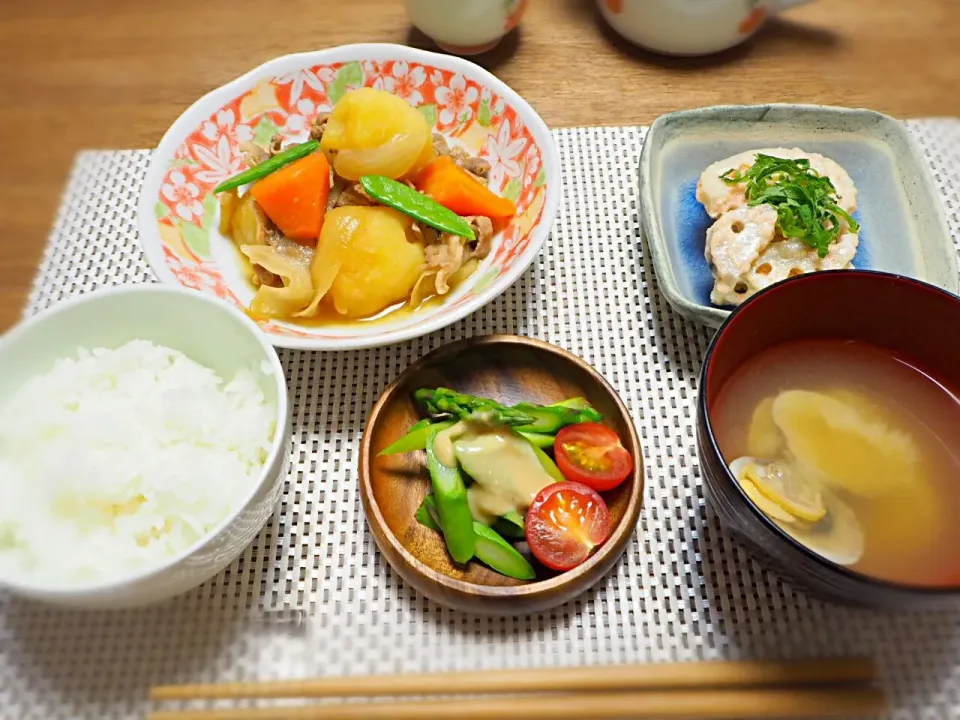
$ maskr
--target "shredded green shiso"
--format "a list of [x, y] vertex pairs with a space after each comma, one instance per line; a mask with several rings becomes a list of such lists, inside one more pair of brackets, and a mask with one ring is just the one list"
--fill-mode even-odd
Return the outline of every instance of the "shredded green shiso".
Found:
[[850, 214], [838, 206], [837, 192], [831, 180], [812, 169], [807, 159], [785, 159], [757, 153], [755, 163], [743, 173], [733, 168], [719, 177], [728, 184], [745, 183], [745, 193], [749, 206], [768, 204], [776, 209], [778, 216], [777, 224], [784, 237], [800, 239], [816, 251], [821, 259], [826, 256], [832, 243], [837, 239], [845, 222], [852, 232], [858, 232], [859, 225]]

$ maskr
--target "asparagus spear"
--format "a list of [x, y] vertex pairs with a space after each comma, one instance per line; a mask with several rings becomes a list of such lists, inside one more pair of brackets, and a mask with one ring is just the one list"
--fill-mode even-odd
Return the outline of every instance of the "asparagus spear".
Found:
[[441, 527], [448, 550], [454, 561], [458, 563], [466, 563], [474, 555], [475, 545], [475, 534], [473, 528], [473, 519], [468, 502], [465, 484], [459, 468], [446, 466], [437, 457], [434, 447], [436, 430], [428, 436], [426, 444], [427, 464]]
[[424, 498], [415, 514], [415, 519], [422, 525], [434, 531], [441, 532], [438, 513], [435, 500], [432, 494], [427, 494]]
[[[453, 417], [464, 419], [483, 417], [490, 421], [513, 427], [518, 431], [542, 434], [555, 433], [564, 426], [584, 422], [602, 422], [601, 414], [591, 407], [568, 407], [562, 404], [543, 406], [527, 403], [519, 403], [513, 406], [505, 406], [494, 400], [455, 392], [446, 388], [416, 390], [415, 398], [427, 415], [436, 419]], [[578, 398], [571, 401], [578, 405], [582, 402]]]
[[530, 580], [535, 578], [535, 571], [528, 561], [508, 542], [492, 529], [475, 521], [473, 528], [477, 537], [475, 550], [477, 559], [502, 574], [515, 579]]
[[[475, 545], [475, 554], [476, 558], [496, 571], [515, 579], [527, 580], [535, 578], [535, 571], [526, 559], [506, 540], [495, 530], [475, 521], [472, 527], [476, 536]], [[416, 518], [422, 525], [436, 531], [440, 531], [437, 503], [433, 495], [427, 494], [416, 512]], [[523, 538], [522, 521], [520, 518], [520, 533], [518, 537]], [[504, 518], [502, 520], [506, 526], [515, 527]]]
[[520, 434], [532, 444], [541, 449], [546, 449], [554, 447], [555, 435], [530, 432], [520, 431]]
[[428, 436], [432, 433], [451, 427], [455, 421], [443, 421], [434, 423], [429, 419], [424, 419], [414, 424], [405, 435], [381, 451], [378, 455], [383, 456], [406, 453], [425, 449]]
[[492, 526], [501, 536], [517, 540], [521, 540], [525, 538], [525, 526], [523, 517], [516, 511], [512, 511], [497, 519]]
[[[502, 517], [497, 519], [491, 527], [502, 537], [517, 540], [523, 540], [525, 536], [525, 527], [523, 518], [517, 511], [512, 511]], [[416, 511], [415, 518], [421, 525], [437, 532], [441, 532], [437, 507], [433, 494], [427, 494]]]
[[565, 482], [566, 478], [559, 469], [553, 459], [548, 455], [539, 447], [531, 441], [530, 445], [534, 453], [537, 457], [544, 471], [556, 482]]

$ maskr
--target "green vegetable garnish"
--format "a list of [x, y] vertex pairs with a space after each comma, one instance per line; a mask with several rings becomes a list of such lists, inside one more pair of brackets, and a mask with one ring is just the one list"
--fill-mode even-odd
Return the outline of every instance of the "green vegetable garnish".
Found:
[[475, 543], [475, 554], [477, 559], [503, 575], [520, 580], [531, 580], [535, 578], [535, 570], [525, 558], [508, 542], [492, 529], [475, 521], [473, 527], [476, 538]]
[[430, 435], [452, 426], [455, 421], [447, 421], [432, 423], [430, 419], [424, 419], [413, 425], [405, 435], [380, 452], [377, 456], [386, 456], [411, 452], [425, 449], [427, 440]]
[[465, 563], [473, 557], [475, 546], [475, 535], [473, 529], [473, 519], [469, 505], [463, 477], [458, 466], [450, 467], [445, 465], [437, 458], [434, 448], [436, 432], [429, 434], [426, 447], [427, 465], [431, 481], [432, 492], [436, 506], [439, 524], [449, 552], [454, 561], [458, 563]]
[[719, 177], [728, 184], [745, 183], [748, 206], [768, 204], [776, 209], [778, 216], [777, 224], [784, 237], [799, 239], [816, 250], [821, 259], [827, 255], [830, 246], [841, 233], [843, 221], [855, 233], [860, 227], [851, 215], [837, 205], [837, 192], [831, 180], [812, 169], [807, 159], [784, 159], [757, 153], [754, 164], [743, 173], [733, 168]]
[[224, 181], [214, 189], [214, 194], [220, 193], [263, 178], [290, 163], [306, 156], [319, 149], [319, 141], [311, 140], [291, 147], [261, 163]]
[[542, 449], [552, 448], [555, 440], [555, 436], [550, 434], [537, 433], [533, 432], [521, 432], [519, 433], [531, 443]]
[[561, 405], [541, 406], [530, 403], [519, 403], [513, 406], [505, 406], [495, 400], [459, 393], [446, 388], [419, 389], [413, 395], [425, 414], [435, 419], [456, 418], [468, 420], [477, 419], [512, 427], [519, 432], [544, 434], [554, 434], [563, 426], [585, 422], [602, 422], [602, 415], [588, 404], [581, 409]]
[[427, 494], [415, 514], [415, 519], [423, 526], [435, 531], [440, 532], [439, 517], [435, 501], [432, 494]]
[[513, 539], [525, 539], [525, 529], [524, 518], [516, 511], [510, 511], [505, 515], [497, 519], [492, 526], [502, 537]]
[[382, 204], [395, 209], [422, 223], [441, 231], [474, 240], [475, 234], [469, 223], [463, 218], [425, 195], [410, 187], [387, 177], [372, 175], [360, 177], [360, 183], [368, 195]]
[[[475, 538], [475, 554], [476, 558], [498, 572], [512, 578], [526, 580], [535, 579], [535, 571], [526, 559], [506, 540], [495, 530], [475, 521], [473, 527]], [[424, 526], [432, 530], [441, 531], [437, 504], [433, 494], [427, 494], [416, 512], [416, 519]], [[519, 538], [523, 538], [523, 520], [517, 515], [519, 523]], [[505, 524], [514, 528], [511, 521], [504, 521]]]

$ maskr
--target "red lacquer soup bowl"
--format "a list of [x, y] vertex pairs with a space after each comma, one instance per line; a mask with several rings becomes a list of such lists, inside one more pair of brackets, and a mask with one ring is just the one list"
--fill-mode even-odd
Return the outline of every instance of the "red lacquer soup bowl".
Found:
[[865, 342], [887, 350], [948, 386], [960, 389], [960, 298], [926, 283], [896, 275], [870, 271], [842, 270], [803, 275], [769, 287], [746, 301], [724, 322], [710, 344], [701, 372], [698, 405], [697, 444], [708, 500], [721, 519], [771, 569], [824, 599], [875, 607], [902, 608], [956, 603], [960, 596], [960, 567], [955, 582], [933, 587], [902, 584], [874, 578], [829, 561], [787, 535], [754, 504], [741, 489], [720, 453], [713, 416], [718, 396], [739, 366], [758, 354], [781, 343], [809, 339], [836, 339]]

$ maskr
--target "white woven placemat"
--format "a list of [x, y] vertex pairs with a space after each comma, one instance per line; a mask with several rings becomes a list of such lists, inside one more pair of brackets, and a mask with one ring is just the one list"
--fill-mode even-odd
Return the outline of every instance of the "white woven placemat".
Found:
[[[336, 353], [281, 352], [295, 409], [290, 478], [275, 516], [240, 561], [209, 583], [162, 607], [118, 613], [79, 613], [37, 606], [0, 593], [0, 717], [21, 720], [140, 717], [147, 686], [155, 683], [452, 669], [656, 661], [728, 657], [787, 657], [866, 653], [877, 657], [895, 702], [895, 718], [960, 718], [960, 611], [888, 614], [829, 606], [811, 599], [760, 568], [726, 533], [703, 501], [694, 441], [694, 411], [698, 369], [711, 332], [674, 314], [658, 292], [649, 259], [642, 254], [636, 176], [643, 128], [584, 128], [555, 131], [563, 165], [564, 204], [548, 245], [534, 266], [499, 299], [454, 326], [420, 340], [388, 348]], [[522, 618], [475, 618], [443, 609], [416, 595], [381, 559], [365, 527], [356, 487], [356, 460], [365, 415], [388, 382], [422, 353], [456, 338], [494, 332], [528, 334], [567, 348], [593, 363], [621, 393], [642, 431], [647, 487], [641, 524], [621, 563], [590, 593], [548, 614]], [[27, 314], [98, 286], [152, 280], [137, 243], [134, 212], [139, 187], [148, 163], [148, 151], [84, 152], [78, 157], [29, 302]], [[960, 238], [960, 120], [911, 121], [910, 125], [935, 172], [956, 241]]]

